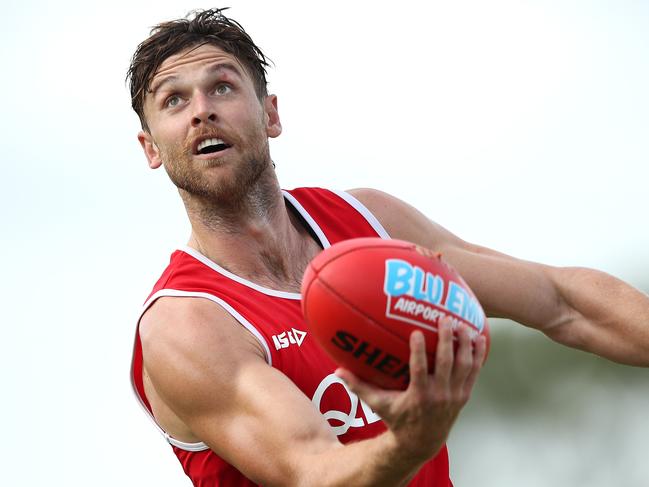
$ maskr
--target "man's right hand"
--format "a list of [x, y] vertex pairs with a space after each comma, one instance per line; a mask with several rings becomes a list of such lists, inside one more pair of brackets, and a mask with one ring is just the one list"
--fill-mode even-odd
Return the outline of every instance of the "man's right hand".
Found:
[[435, 370], [429, 375], [423, 334], [419, 331], [413, 332], [410, 337], [410, 382], [406, 391], [392, 391], [379, 388], [362, 381], [347, 369], [338, 369], [335, 373], [348, 384], [349, 388], [368, 404], [385, 422], [394, 438], [400, 453], [422, 463], [436, 454], [446, 441], [449, 432], [463, 406], [467, 403], [485, 358], [486, 350], [486, 337], [480, 336], [473, 344], [468, 327], [463, 327], [459, 329], [457, 351], [454, 351], [453, 336], [450, 318], [439, 323], [439, 337], [435, 359]]

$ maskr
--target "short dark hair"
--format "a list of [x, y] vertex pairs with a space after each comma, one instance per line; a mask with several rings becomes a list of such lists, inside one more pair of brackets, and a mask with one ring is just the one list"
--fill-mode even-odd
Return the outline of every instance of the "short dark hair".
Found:
[[162, 63], [169, 57], [186, 49], [207, 44], [211, 44], [236, 57], [247, 70], [252, 79], [257, 96], [260, 100], [267, 96], [266, 68], [270, 65], [268, 59], [239, 23], [227, 17], [222, 12], [228, 8], [213, 9], [192, 11], [184, 18], [161, 23], [153, 27], [148, 38], [138, 45], [125, 78], [130, 88], [132, 107], [138, 115], [143, 129], [148, 130], [143, 109], [145, 96], [149, 90], [152, 79]]

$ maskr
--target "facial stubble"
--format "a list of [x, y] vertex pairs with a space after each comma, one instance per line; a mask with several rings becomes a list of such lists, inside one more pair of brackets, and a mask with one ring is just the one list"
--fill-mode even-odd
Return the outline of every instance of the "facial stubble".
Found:
[[[256, 207], [260, 202], [255, 201], [260, 192], [258, 187], [262, 176], [271, 165], [268, 143], [260, 142], [249, 146], [248, 150], [238, 154], [230, 154], [225, 157], [215, 157], [211, 159], [197, 159], [192, 156], [191, 148], [185, 143], [179, 143], [160, 149], [164, 166], [171, 180], [179, 190], [186, 205], [194, 208], [204, 214], [216, 213], [224, 216], [239, 212], [252, 204]], [[236, 148], [245, 147], [238, 139], [232, 146]]]

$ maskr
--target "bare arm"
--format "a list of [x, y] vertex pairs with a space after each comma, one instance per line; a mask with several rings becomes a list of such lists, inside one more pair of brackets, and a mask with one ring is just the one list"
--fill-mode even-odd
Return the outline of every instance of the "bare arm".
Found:
[[649, 296], [614, 277], [599, 271], [583, 268], [558, 268], [517, 259], [464, 241], [432, 222], [417, 210], [396, 198], [376, 190], [360, 189], [349, 191], [372, 211], [393, 238], [407, 240], [441, 252], [444, 258], [457, 269], [478, 297], [488, 315], [509, 318], [540, 330], [556, 341], [572, 347], [591, 352], [621, 363], [649, 367]]
[[216, 453], [255, 482], [270, 486], [387, 486], [402, 485], [430, 458], [441, 448], [458, 413], [467, 400], [486, 352], [483, 339], [473, 349], [467, 330], [462, 332], [457, 353], [452, 350], [452, 331], [448, 327], [441, 331], [435, 374], [427, 374], [423, 337], [416, 332], [411, 339], [411, 386], [405, 392], [385, 391], [364, 384], [344, 369], [338, 372], [349, 384], [384, 420], [390, 429], [375, 438], [344, 446], [340, 444], [327, 423], [305, 395], [286, 377], [266, 363], [263, 351], [251, 335], [216, 304], [200, 298], [160, 298], [142, 318], [141, 331], [145, 370], [157, 395], [174, 413], [186, 429], [184, 441], [203, 441]]

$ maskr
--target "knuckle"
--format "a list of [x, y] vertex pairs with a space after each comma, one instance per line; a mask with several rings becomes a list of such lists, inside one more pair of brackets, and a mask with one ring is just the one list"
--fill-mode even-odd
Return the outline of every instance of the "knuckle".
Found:
[[414, 389], [410, 391], [410, 395], [412, 400], [412, 404], [414, 404], [416, 408], [417, 406], [418, 405], [424, 403], [426, 400], [426, 395], [419, 389]]
[[458, 399], [458, 403], [462, 405], [463, 406], [468, 403], [471, 395], [470, 391], [463, 390], [459, 395]]
[[474, 364], [472, 357], [466, 354], [462, 354], [457, 357], [456, 361], [457, 365], [465, 369], [471, 369]]
[[441, 355], [437, 357], [437, 362], [436, 364], [438, 368], [442, 368], [446, 369], [451, 367], [453, 362], [453, 358], [451, 356], [447, 355]]
[[454, 391], [450, 400], [453, 404], [459, 405], [461, 407], [465, 405], [468, 401], [468, 396], [464, 390], [460, 389], [461, 390]]
[[425, 365], [423, 361], [419, 360], [414, 360], [410, 366], [410, 370], [411, 374], [422, 374], [425, 368], [424, 365]]
[[442, 391], [438, 391], [436, 395], [435, 394], [434, 402], [438, 404], [447, 404], [451, 402], [452, 402], [452, 395], [450, 391], [446, 390], [440, 390]]
[[424, 367], [420, 365], [414, 365], [410, 367], [410, 381], [414, 383], [421, 383], [424, 376]]
[[472, 367], [472, 372], [476, 374], [480, 371], [483, 365], [483, 361], [481, 360], [474, 360], [471, 369]]

